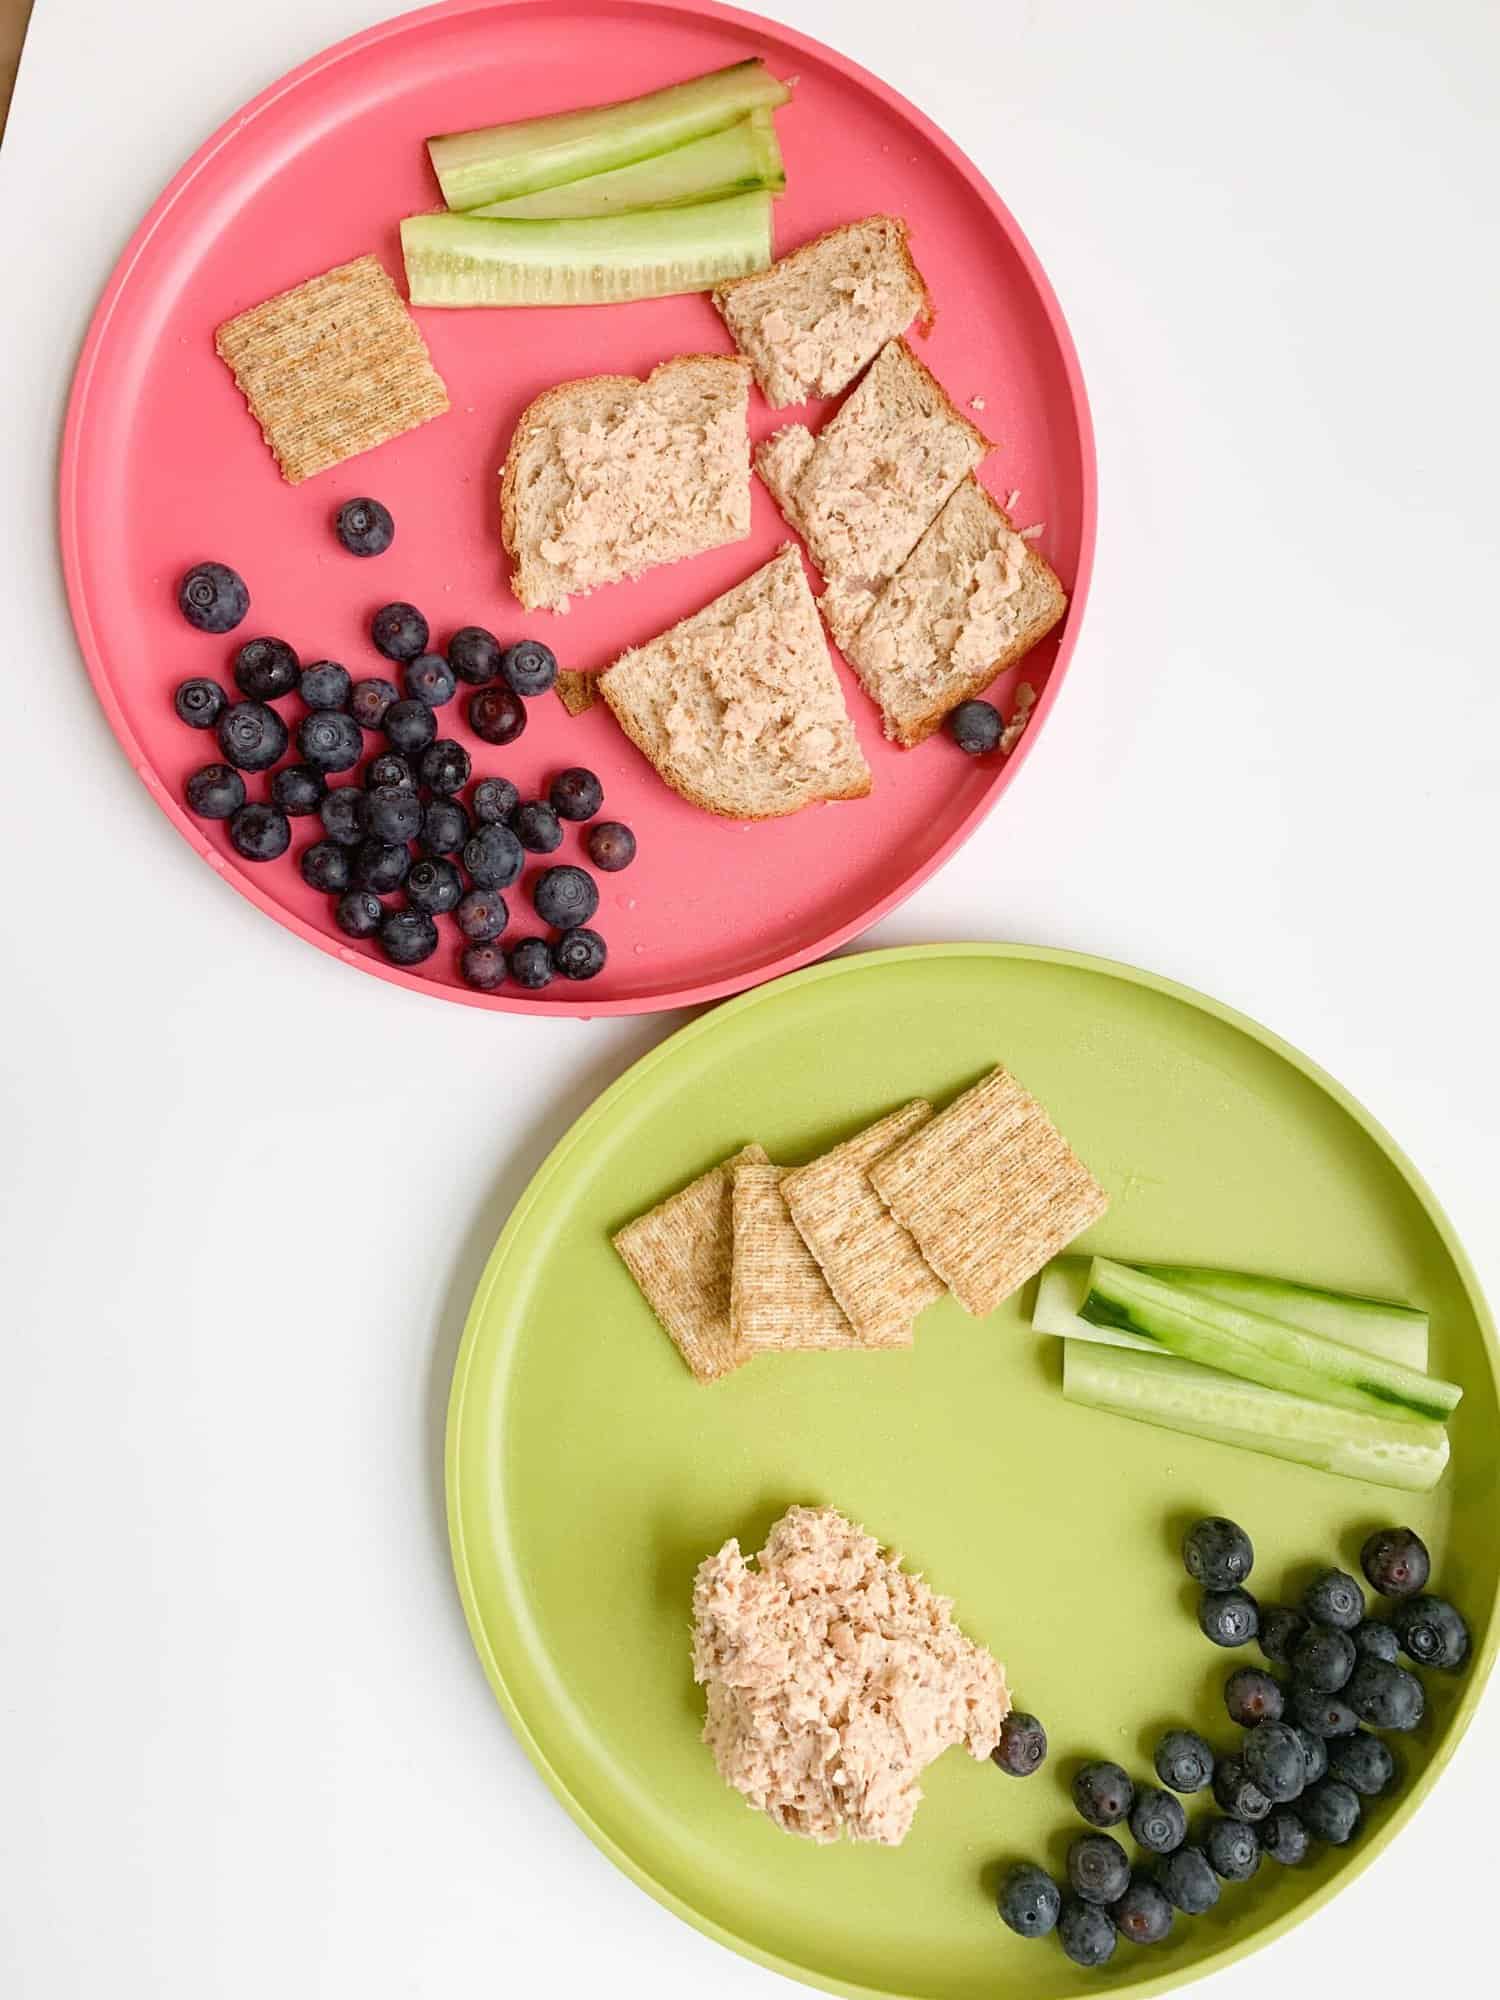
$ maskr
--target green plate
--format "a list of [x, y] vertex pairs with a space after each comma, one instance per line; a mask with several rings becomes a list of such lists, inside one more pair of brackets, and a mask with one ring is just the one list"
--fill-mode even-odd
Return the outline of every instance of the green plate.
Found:
[[[1175, 1545], [1186, 1520], [1212, 1510], [1243, 1521], [1259, 1550], [1254, 1586], [1268, 1600], [1299, 1588], [1313, 1566], [1355, 1561], [1369, 1526], [1408, 1519], [1435, 1547], [1437, 1583], [1470, 1617], [1477, 1656], [1463, 1679], [1429, 1676], [1429, 1719], [1403, 1747], [1409, 1779], [1396, 1801], [1375, 1805], [1357, 1846], [1290, 1873], [1269, 1865], [1154, 1952], [1121, 1945], [1108, 1986], [1153, 1993], [1244, 1954], [1312, 1910], [1386, 1842], [1427, 1793], [1473, 1709], [1496, 1648], [1500, 1542], [1494, 1531], [1499, 1432], [1495, 1338], [1471, 1270], [1434, 1200], [1392, 1142], [1337, 1085], [1260, 1027], [1164, 979], [1061, 952], [973, 944], [871, 953], [823, 964], [707, 1013], [634, 1066], [565, 1136], [516, 1207], [479, 1286], [456, 1369], [447, 1439], [448, 1506], [457, 1577], [474, 1639], [500, 1703], [553, 1791], [601, 1848], [658, 1900], [747, 1957], [832, 1991], [928, 2000], [1055, 1999], [1099, 1990], [1056, 1946], [1019, 1941], [996, 1920], [992, 1894], [1003, 1863], [1026, 1856], [1058, 1865], [1074, 1831], [1066, 1780], [1082, 1755], [1108, 1755], [1143, 1773], [1159, 1730], [1176, 1720], [1232, 1741], [1219, 1690], [1234, 1661], [1199, 1636]], [[1112, 1194], [1112, 1211], [1087, 1240], [1125, 1256], [1244, 1266], [1417, 1301], [1432, 1312], [1432, 1368], [1464, 1384], [1448, 1476], [1432, 1497], [1396, 1494], [1069, 1406], [1060, 1398], [1060, 1345], [1029, 1334], [1017, 1301], [979, 1321], [946, 1300], [924, 1315], [909, 1353], [767, 1357], [708, 1389], [695, 1385], [609, 1247], [611, 1230], [752, 1137], [783, 1162], [801, 1161], [913, 1094], [944, 1100], [1000, 1059], [1038, 1096]], [[781, 1834], [724, 1787], [698, 1737], [702, 1708], [688, 1668], [694, 1566], [732, 1534], [750, 1551], [791, 1502], [836, 1503], [954, 1598], [962, 1626], [1004, 1659], [1017, 1700], [1047, 1722], [1053, 1755], [1039, 1776], [1019, 1782], [952, 1750], [931, 1769], [914, 1829], [902, 1848], [816, 1847]]]

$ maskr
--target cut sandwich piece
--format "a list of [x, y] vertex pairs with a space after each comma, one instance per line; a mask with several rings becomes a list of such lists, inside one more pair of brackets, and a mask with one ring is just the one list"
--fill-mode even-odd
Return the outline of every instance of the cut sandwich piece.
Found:
[[742, 352], [749, 358], [766, 399], [775, 408], [841, 392], [886, 344], [920, 316], [925, 329], [934, 315], [926, 283], [908, 251], [906, 223], [894, 216], [876, 215], [832, 229], [777, 260], [767, 271], [720, 285], [712, 298]]
[[958, 409], [902, 337], [883, 348], [859, 384], [816, 439], [802, 426], [790, 426], [772, 435], [756, 452], [756, 469], [799, 534], [828, 585], [818, 605], [838, 645], [846, 647], [886, 582], [897, 572], [957, 486], [990, 449], [989, 441]]
[[771, 111], [759, 110], [722, 131], [689, 142], [666, 153], [551, 188], [486, 204], [469, 212], [475, 215], [520, 219], [608, 216], [636, 210], [679, 206], [763, 188], [777, 194], [785, 188], [785, 175]]
[[501, 482], [501, 535], [512, 561], [514, 594], [526, 608], [566, 611], [569, 597], [747, 537], [751, 524], [747, 421], [750, 370], [739, 358], [688, 354], [660, 364], [644, 381], [631, 376], [600, 376], [565, 382], [541, 394], [522, 412], [510, 445]]
[[731, 1286], [731, 1323], [735, 1339], [747, 1352], [846, 1349], [858, 1346], [856, 1335], [794, 1223], [779, 1188], [785, 1170], [777, 1165], [746, 1162], [733, 1169], [733, 1256]]
[[599, 691], [624, 729], [670, 787], [694, 804], [727, 818], [758, 819], [793, 813], [813, 801], [862, 797], [871, 789], [871, 775], [859, 748], [797, 550], [789, 544], [753, 575], [651, 642], [626, 652], [599, 677]]
[[1049, 632], [1064, 615], [1067, 599], [1057, 576], [973, 477], [963, 479], [898, 571], [886, 584], [855, 631], [840, 643], [867, 691], [883, 711], [886, 737], [908, 748], [924, 740], [956, 705], [978, 694]]

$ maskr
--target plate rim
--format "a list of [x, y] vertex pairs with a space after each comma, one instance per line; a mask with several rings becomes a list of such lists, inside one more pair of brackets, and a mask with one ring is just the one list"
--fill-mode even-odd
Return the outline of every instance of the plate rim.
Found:
[[190, 846], [222, 879], [274, 921], [345, 965], [436, 1000], [534, 1017], [582, 1018], [643, 1015], [706, 1004], [784, 976], [846, 946], [906, 901], [968, 841], [1014, 782], [1061, 692], [1074, 656], [1092, 581], [1097, 529], [1098, 465], [1091, 412], [1077, 351], [1059, 301], [1034, 249], [1008, 206], [963, 149], [903, 94], [860, 63], [792, 26], [716, 0], [603, 0], [612, 9], [635, 7], [723, 23], [763, 33], [833, 68], [897, 112], [969, 182], [1021, 262], [1057, 345], [1078, 440], [1081, 493], [1078, 557], [1063, 634], [1048, 679], [1025, 732], [974, 805], [925, 864], [904, 875], [893, 889], [811, 943], [704, 983], [678, 986], [634, 999], [603, 1000], [563, 993], [546, 1000], [444, 984], [355, 951], [275, 901], [247, 868], [212, 845], [156, 771], [130, 724], [110, 676], [84, 569], [80, 455], [90, 417], [92, 385], [116, 314], [144, 250], [209, 163], [261, 114], [314, 77], [384, 41], [422, 32], [439, 20], [512, 8], [532, 10], [565, 4], [565, 0], [441, 0], [355, 32], [288, 70], [226, 119], [191, 155], [147, 209], [112, 269], [89, 320], [72, 376], [58, 457], [57, 515], [64, 584], [71, 620], [89, 678], [116, 741], [149, 794]]
[[[493, 1695], [527, 1757], [556, 1799], [596, 1847], [639, 1888], [701, 1934], [760, 1966], [845, 2000], [931, 2000], [929, 1995], [831, 1978], [764, 1948], [700, 1912], [625, 1851], [598, 1823], [547, 1757], [510, 1692], [487, 1637], [468, 1564], [461, 1497], [461, 1436], [466, 1398], [488, 1302], [527, 1219], [603, 1117], [683, 1046], [716, 1030], [725, 1019], [814, 983], [892, 965], [948, 959], [999, 959], [1065, 967], [1145, 988], [1206, 1013], [1272, 1052], [1325, 1093], [1372, 1140], [1405, 1182], [1444, 1247], [1473, 1311], [1493, 1383], [1500, 1395], [1500, 1336], [1477, 1275], [1445, 1211], [1410, 1157], [1356, 1097], [1309, 1056], [1252, 1017], [1184, 983], [1122, 961], [1056, 947], [994, 941], [914, 944], [842, 955], [760, 985], [688, 1022], [629, 1065], [569, 1126], [542, 1161], [508, 1216], [474, 1290], [454, 1364], [444, 1439], [444, 1485], [451, 1560], [468, 1630]], [[1379, 1829], [1345, 1856], [1337, 1873], [1296, 1906], [1190, 1968], [1171, 1970], [1131, 1984], [1134, 2000], [1144, 2000], [1222, 1970], [1286, 1934], [1320, 1910], [1382, 1853], [1426, 1801], [1470, 1726], [1500, 1652], [1500, 1620], [1492, 1611], [1488, 1636], [1472, 1658], [1447, 1736]]]

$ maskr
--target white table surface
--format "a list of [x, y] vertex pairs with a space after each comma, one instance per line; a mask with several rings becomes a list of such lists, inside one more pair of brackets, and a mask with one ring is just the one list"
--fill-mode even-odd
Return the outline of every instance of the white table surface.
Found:
[[[39, 0], [0, 165], [5, 241], [4, 683], [6, 918], [0, 925], [0, 1269], [0, 1992], [19, 2000], [261, 2000], [261, 1995], [764, 1994], [774, 1982], [661, 1911], [612, 1869], [550, 1799], [502, 1723], [469, 1645], [448, 1570], [439, 1446], [448, 1378], [467, 1295], [512, 1200], [567, 1121], [675, 1020], [547, 1024], [440, 1006], [347, 973], [223, 890], [148, 801], [95, 709], [66, 617], [53, 538], [55, 453], [69, 369], [96, 293], [140, 212], [199, 139], [277, 73], [363, 23], [374, 1]], [[1291, 1038], [1354, 1090], [1410, 1151], [1498, 1296], [1495, 842], [1500, 702], [1495, 519], [1500, 12], [1486, 2], [1051, 0], [781, 0], [776, 10], [897, 82], [979, 160], [1027, 229], [1070, 315], [1097, 417], [1102, 503], [1096, 584], [1068, 689], [1026, 772], [977, 839], [867, 942], [998, 935], [1120, 956], [1207, 989]], [[1295, 2000], [1356, 1969], [1376, 1997], [1426, 1990], [1433, 1945], [1395, 1909], [1432, 1908], [1444, 1958], [1490, 1937], [1500, 1695], [1494, 1695], [1415, 1825], [1324, 1913], [1214, 1986], [1228, 2000], [1274, 1981]]]

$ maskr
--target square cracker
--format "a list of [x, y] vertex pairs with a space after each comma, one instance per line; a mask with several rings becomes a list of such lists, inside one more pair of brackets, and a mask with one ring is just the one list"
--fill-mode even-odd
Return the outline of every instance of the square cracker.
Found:
[[413, 428], [449, 409], [447, 391], [432, 365], [422, 337], [387, 272], [375, 256], [365, 256], [313, 278], [219, 325], [215, 338], [217, 352], [229, 366], [287, 482], [296, 483]]
[[749, 1351], [850, 1348], [858, 1345], [856, 1335], [794, 1223], [779, 1188], [786, 1169], [770, 1164], [737, 1165], [733, 1173], [733, 1254], [731, 1288], [731, 1322], [735, 1339]]
[[928, 1261], [972, 1315], [990, 1312], [1107, 1210], [1108, 1198], [1035, 1100], [1000, 1066], [871, 1168], [871, 1179], [893, 1214], [910, 1231]]
[[734, 1336], [729, 1313], [733, 1238], [732, 1170], [742, 1163], [766, 1164], [767, 1155], [753, 1143], [616, 1232], [613, 1245], [697, 1380], [708, 1383], [733, 1370], [750, 1356]]
[[916, 1099], [802, 1168], [787, 1172], [780, 1186], [793, 1220], [864, 1347], [909, 1346], [917, 1313], [943, 1293], [943, 1285], [923, 1258], [910, 1234], [891, 1214], [874, 1189], [868, 1171], [872, 1163], [932, 1118], [931, 1106]]
[[563, 669], [558, 671], [554, 685], [557, 696], [570, 716], [579, 716], [593, 707], [597, 698], [596, 675]]

